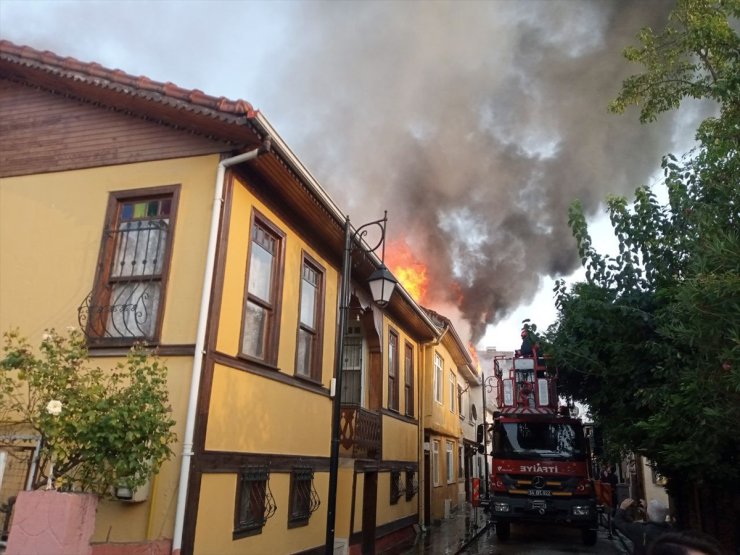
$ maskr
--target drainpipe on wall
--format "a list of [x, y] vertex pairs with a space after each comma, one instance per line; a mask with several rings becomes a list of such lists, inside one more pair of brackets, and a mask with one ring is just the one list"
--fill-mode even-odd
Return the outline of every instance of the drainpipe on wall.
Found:
[[217, 171], [210, 229], [203, 282], [193, 364], [191, 378], [190, 394], [188, 403], [176, 510], [172, 546], [172, 555], [179, 555], [181, 548], [190, 469], [193, 452], [194, 431], [203, 360], [206, 354], [205, 343], [210, 306], [210, 299], [215, 265], [216, 251], [221, 211], [224, 200], [223, 196], [226, 168], [252, 160], [271, 149], [269, 137], [260, 147], [233, 157], [222, 160], [218, 166]]
[[[419, 506], [420, 521], [424, 530], [428, 524], [425, 520], [425, 514], [424, 505], [430, 501], [426, 499], [426, 490], [425, 486], [427, 477], [425, 472], [422, 476], [424, 465], [425, 452], [424, 448], [425, 428], [426, 418], [432, 416], [424, 414], [424, 406], [426, 389], [420, 375], [419, 402], [419, 406], [420, 422], [418, 436], [418, 460], [419, 462], [417, 499]], [[421, 371], [430, 367], [427, 363], [427, 354], [430, 350], [429, 347], [438, 346], [450, 327], [446, 326], [434, 339], [422, 344]], [[430, 357], [430, 361], [433, 365], [433, 357]], [[430, 462], [431, 460], [431, 446], [430, 448]]]

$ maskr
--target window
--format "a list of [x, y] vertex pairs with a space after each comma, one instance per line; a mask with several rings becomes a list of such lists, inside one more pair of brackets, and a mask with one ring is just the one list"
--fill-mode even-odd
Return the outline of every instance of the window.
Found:
[[254, 467], [243, 470], [238, 477], [234, 530], [233, 535], [235, 539], [261, 533], [262, 528], [268, 519], [273, 516], [277, 508], [269, 488], [269, 470], [265, 467]]
[[414, 377], [413, 354], [413, 347], [408, 343], [405, 344], [404, 363], [404, 384], [405, 414], [410, 417], [414, 417]]
[[464, 449], [463, 445], [458, 444], [458, 479], [461, 480], [463, 479], [464, 467]]
[[282, 263], [282, 246], [284, 235], [256, 213], [253, 216], [247, 279], [241, 346], [242, 353], [269, 364], [275, 364], [276, 360], [279, 325], [279, 306]]
[[167, 277], [172, 250], [172, 233], [179, 194], [179, 185], [149, 189], [111, 193], [109, 200], [97, 270], [93, 289], [78, 310], [80, 323], [91, 343], [129, 344], [136, 340], [144, 340], [151, 343], [159, 343]]
[[450, 370], [449, 377], [449, 382], [450, 404], [450, 410], [453, 414], [455, 411], [455, 400], [457, 396], [457, 386], [455, 374]]
[[291, 472], [290, 493], [290, 498], [288, 528], [292, 528], [307, 525], [311, 514], [317, 510], [320, 504], [318, 495], [313, 485], [313, 480], [314, 474], [312, 469], [308, 468], [296, 468]]
[[394, 410], [399, 410], [399, 385], [398, 381], [399, 371], [399, 361], [398, 357], [399, 345], [399, 339], [397, 333], [390, 329], [388, 339], [388, 408]]
[[323, 294], [324, 272], [321, 266], [304, 253], [303, 258], [300, 291], [299, 319], [296, 354], [296, 374], [318, 381], [321, 381], [321, 368], [323, 313]]
[[397, 504], [400, 498], [402, 493], [401, 482], [401, 471], [391, 471], [390, 476], [390, 504], [393, 505]]
[[463, 395], [464, 395], [462, 386], [458, 384], [457, 387], [457, 395], [458, 403], [459, 415], [461, 419], [464, 419], [465, 413], [463, 401]]
[[441, 404], [443, 401], [443, 371], [444, 365], [443, 360], [439, 353], [435, 352], [434, 361], [434, 390], [436, 403], [437, 402]]
[[344, 356], [343, 365], [342, 394], [341, 398], [344, 403], [361, 405], [363, 400], [362, 391], [363, 361], [364, 348], [361, 325], [357, 324], [348, 324], [343, 352]]
[[433, 485], [437, 486], [440, 485], [441, 476], [440, 461], [440, 444], [439, 440], [433, 440], [432, 445], [432, 457], [433, 479]]
[[414, 469], [406, 469], [406, 485], [405, 492], [406, 500], [411, 501], [417, 492], [418, 488], [418, 483], [416, 479], [416, 473]]
[[447, 474], [447, 483], [453, 483], [455, 479], [454, 470], [454, 458], [453, 454], [454, 446], [453, 442], [447, 440], [446, 445], [446, 452]]

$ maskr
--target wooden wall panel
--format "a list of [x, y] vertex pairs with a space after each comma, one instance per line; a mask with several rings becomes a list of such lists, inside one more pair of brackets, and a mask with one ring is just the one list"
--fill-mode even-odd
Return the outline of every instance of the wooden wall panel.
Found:
[[41, 173], [205, 154], [232, 150], [234, 146], [103, 107], [92, 105], [6, 80], [0, 80], [0, 177]]

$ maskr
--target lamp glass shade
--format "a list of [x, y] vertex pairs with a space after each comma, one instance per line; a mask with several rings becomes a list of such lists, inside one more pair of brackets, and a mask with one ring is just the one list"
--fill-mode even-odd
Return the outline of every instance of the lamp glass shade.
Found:
[[374, 302], [380, 306], [384, 306], [389, 302], [397, 281], [385, 266], [381, 266], [370, 275], [368, 282]]

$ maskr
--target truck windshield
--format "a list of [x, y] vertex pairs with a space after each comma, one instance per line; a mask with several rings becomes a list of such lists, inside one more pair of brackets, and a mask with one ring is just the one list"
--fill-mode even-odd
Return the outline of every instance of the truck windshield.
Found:
[[551, 459], [584, 460], [586, 455], [584, 447], [584, 440], [580, 426], [571, 423], [533, 422], [509, 422], [507, 423], [497, 423], [494, 429], [494, 458], [523, 459]]

